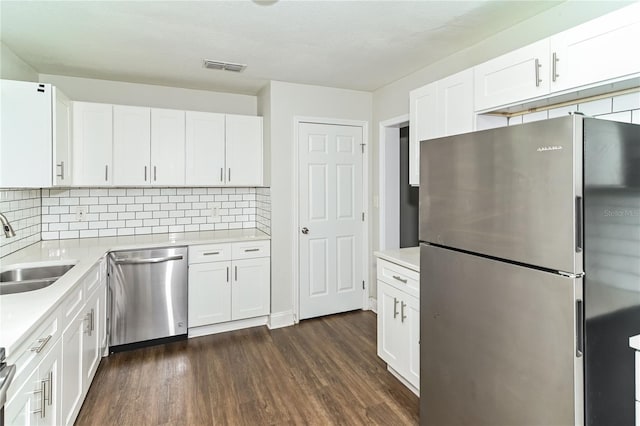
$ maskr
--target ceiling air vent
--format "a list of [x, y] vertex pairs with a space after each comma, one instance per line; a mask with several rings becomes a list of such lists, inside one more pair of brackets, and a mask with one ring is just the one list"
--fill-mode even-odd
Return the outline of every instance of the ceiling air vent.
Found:
[[241, 64], [218, 61], [208, 60], [205, 59], [203, 62], [203, 66], [208, 69], [219, 70], [223, 70], [235, 72], [242, 72], [246, 68], [247, 64]]

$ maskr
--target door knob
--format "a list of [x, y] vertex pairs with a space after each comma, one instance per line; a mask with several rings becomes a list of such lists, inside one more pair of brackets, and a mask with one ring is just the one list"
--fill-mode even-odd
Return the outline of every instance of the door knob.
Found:
[[303, 234], [307, 234], [309, 233], [309, 229], [307, 227], [303, 227], [301, 230], [301, 231]]

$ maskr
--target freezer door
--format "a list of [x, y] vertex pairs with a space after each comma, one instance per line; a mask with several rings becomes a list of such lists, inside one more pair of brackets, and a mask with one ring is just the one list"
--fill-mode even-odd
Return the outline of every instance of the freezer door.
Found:
[[583, 382], [581, 332], [580, 304], [582, 280], [423, 244], [421, 248], [420, 341], [420, 424], [429, 426], [452, 425], [572, 425], [583, 424]]
[[580, 217], [582, 182], [582, 116], [568, 116], [561, 118], [425, 141], [421, 143], [420, 220], [420, 240], [545, 268], [570, 272], [582, 272], [580, 223], [575, 220]]

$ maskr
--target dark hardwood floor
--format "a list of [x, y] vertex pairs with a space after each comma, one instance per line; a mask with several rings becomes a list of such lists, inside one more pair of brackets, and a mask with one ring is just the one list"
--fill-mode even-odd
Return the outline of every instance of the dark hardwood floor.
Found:
[[386, 364], [376, 356], [376, 315], [365, 310], [303, 321], [296, 326], [273, 330], [261, 327], [202, 337], [164, 345], [115, 354], [103, 359], [77, 420], [77, 425], [301, 425], [361, 424], [404, 425], [418, 424], [419, 403], [417, 398], [386, 370]]

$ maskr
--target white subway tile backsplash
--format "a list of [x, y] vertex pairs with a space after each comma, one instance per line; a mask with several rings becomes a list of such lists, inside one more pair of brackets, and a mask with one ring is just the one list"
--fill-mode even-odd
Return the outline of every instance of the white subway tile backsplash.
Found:
[[42, 230], [41, 219], [42, 211], [41, 190], [26, 190], [0, 189], [0, 210], [8, 219], [17, 236], [10, 238], [5, 238], [3, 234], [0, 238], [0, 258], [30, 245], [39, 241]]
[[612, 112], [612, 98], [605, 98], [607, 99], [602, 99], [585, 103], [578, 104], [578, 111], [583, 113], [588, 116], [593, 116], [603, 114], [607, 114]]

